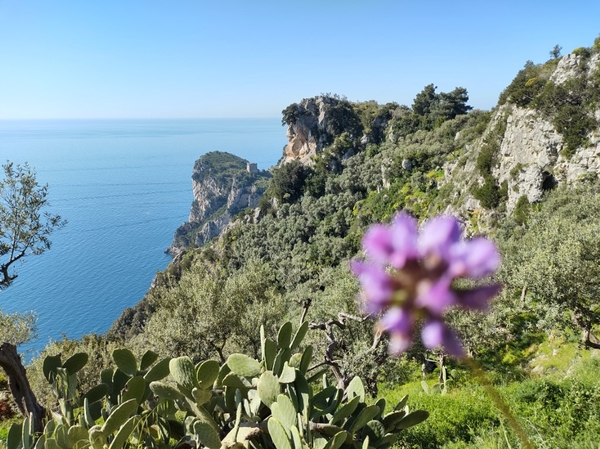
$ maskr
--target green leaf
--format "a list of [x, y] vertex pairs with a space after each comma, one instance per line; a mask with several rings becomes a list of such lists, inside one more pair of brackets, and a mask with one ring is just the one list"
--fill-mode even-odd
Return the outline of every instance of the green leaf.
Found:
[[111, 443], [108, 449], [122, 449], [131, 435], [135, 427], [138, 416], [133, 416], [127, 420], [121, 427]]
[[70, 358], [65, 361], [62, 367], [67, 370], [68, 374], [71, 375], [76, 373], [82, 369], [87, 363], [89, 358], [87, 353], [81, 352], [72, 355]]
[[145, 370], [149, 368], [158, 358], [158, 354], [150, 350], [147, 350], [142, 357], [140, 365], [140, 370]]
[[390, 413], [384, 416], [383, 421], [384, 426], [388, 432], [392, 431], [397, 423], [407, 414], [404, 410], [397, 410], [395, 411]]
[[75, 446], [78, 441], [84, 440], [86, 443], [89, 439], [89, 435], [87, 429], [80, 425], [74, 425], [68, 429], [68, 438], [70, 442], [70, 447]]
[[194, 431], [197, 435], [199, 439], [202, 444], [210, 449], [219, 449], [221, 446], [221, 441], [219, 436], [217, 432], [212, 425], [207, 422], [201, 421], [196, 421], [194, 424]]
[[302, 354], [301, 364], [300, 362], [299, 370], [304, 374], [308, 371], [310, 364], [312, 360], [313, 352], [313, 348], [311, 345], [307, 346]]
[[294, 368], [289, 366], [287, 362], [286, 362], [279, 377], [279, 382], [285, 384], [292, 383], [295, 381], [296, 373], [296, 369]]
[[129, 380], [131, 378], [126, 373], [119, 369], [116, 369], [113, 376], [112, 383], [113, 387], [111, 393], [111, 402], [116, 404], [117, 400], [117, 396], [121, 393], [121, 391]]
[[172, 386], [162, 382], [158, 381], [150, 382], [150, 388], [155, 395], [162, 399], [175, 400], [184, 400], [185, 396]]
[[291, 400], [287, 396], [283, 394], [279, 394], [277, 397], [277, 401], [273, 403], [271, 407], [272, 415], [274, 417], [281, 423], [286, 431], [287, 436], [291, 439], [291, 434], [289, 429], [296, 424], [297, 418], [297, 411], [294, 406]]
[[133, 376], [137, 374], [137, 361], [135, 357], [131, 351], [127, 349], [123, 348], [124, 349], [117, 349], [113, 351], [112, 356], [115, 363], [120, 370], [129, 376]]
[[350, 399], [355, 396], [361, 397], [361, 402], [365, 402], [365, 391], [363, 383], [359, 376], [355, 376], [351, 381], [348, 386], [346, 390], [347, 397]]
[[244, 377], [255, 377], [260, 374], [262, 369], [262, 365], [256, 360], [246, 355], [242, 354], [232, 354], [228, 357], [227, 364], [232, 372]]
[[171, 358], [164, 358], [157, 363], [143, 376], [146, 381], [150, 383], [151, 382], [161, 380], [170, 374], [169, 363]]
[[[297, 396], [298, 404], [298, 410], [304, 411], [305, 409], [310, 407], [312, 395], [312, 390], [310, 386], [305, 378], [302, 373], [298, 371], [293, 386]], [[288, 388], [290, 387], [288, 384]]]
[[281, 327], [278, 334], [278, 346], [283, 349], [287, 349], [290, 348], [291, 337], [292, 333], [292, 326], [291, 322], [285, 322]]
[[20, 447], [22, 435], [22, 423], [13, 423], [10, 428], [8, 432], [7, 439], [7, 449], [17, 449]]
[[268, 421], [268, 430], [272, 440], [275, 445], [276, 449], [292, 449], [290, 441], [288, 438], [284, 428], [280, 422], [275, 419], [276, 418], [271, 417]]
[[338, 391], [337, 386], [330, 386], [325, 388], [314, 395], [312, 402], [313, 406], [314, 407], [320, 410], [325, 410], [331, 405], [331, 401], [333, 401]]
[[297, 427], [293, 424], [290, 428], [290, 432], [292, 436], [292, 440], [294, 448], [297, 449], [302, 449], [304, 445], [302, 444], [302, 440], [299, 432]]
[[345, 443], [348, 438], [351, 438], [351, 436], [348, 432], [344, 431], [339, 431], [335, 436], [329, 440], [324, 449], [338, 449]]
[[203, 389], [207, 389], [211, 388], [217, 378], [219, 374], [220, 366], [218, 362], [214, 360], [207, 360], [197, 365], [196, 370], [197, 377], [199, 388]]
[[124, 402], [112, 410], [102, 427], [103, 435], [107, 436], [111, 434], [122, 426], [128, 419], [137, 409], [138, 405], [136, 399], [131, 399], [125, 402]]
[[219, 373], [217, 377], [216, 384], [217, 386], [221, 386], [224, 379], [231, 371], [231, 370], [227, 364], [225, 362], [220, 368]]
[[363, 427], [376, 416], [380, 413], [380, 408], [374, 405], [372, 405], [363, 409], [356, 418], [353, 422], [349, 430], [351, 434], [354, 434]]
[[257, 391], [261, 401], [269, 407], [276, 401], [278, 396], [280, 392], [280, 385], [276, 376], [270, 371], [264, 371], [258, 381], [257, 387]]
[[61, 358], [59, 354], [55, 356], [48, 356], [44, 359], [43, 366], [43, 372], [45, 377], [49, 382], [53, 382], [56, 375], [57, 369], [62, 366]]
[[336, 411], [331, 420], [331, 424], [335, 424], [340, 423], [345, 419], [353, 414], [357, 407], [360, 402], [360, 397], [356, 396], [344, 404]]
[[101, 371], [101, 383], [102, 383], [109, 386], [109, 391], [112, 390], [113, 384], [113, 375], [114, 373], [112, 368], [108, 368]]
[[404, 408], [405, 407], [408, 400], [408, 395], [404, 395], [399, 402], [395, 407], [394, 410], [400, 410]]
[[145, 394], [147, 384], [143, 377], [139, 376], [134, 376], [129, 380], [125, 386], [124, 390], [125, 390], [122, 396], [122, 401], [124, 402], [130, 399], [136, 399], [137, 403], [141, 404]]
[[304, 321], [300, 326], [296, 332], [293, 339], [291, 344], [290, 347], [292, 350], [298, 347], [299, 347], [307, 332], [309, 327], [309, 325], [308, 321]]
[[289, 362], [291, 355], [291, 350], [289, 349], [281, 349], [275, 358], [275, 360], [273, 364], [273, 371], [276, 375], [280, 374], [283, 367], [286, 362]]
[[426, 381], [424, 380], [421, 381], [421, 386], [424, 392], [429, 395], [431, 392], [429, 387]]
[[292, 355], [289, 362], [289, 365], [294, 368], [299, 368], [302, 358], [302, 353], [296, 353]]
[[195, 367], [190, 358], [186, 356], [171, 359], [169, 366], [171, 374], [175, 381], [189, 391], [198, 386], [196, 376], [196, 372]]
[[374, 446], [376, 447], [378, 442], [385, 436], [385, 429], [383, 425], [380, 421], [374, 420], [370, 420], [367, 424], [363, 429], [363, 434], [369, 437]]
[[104, 447], [104, 443], [106, 439], [102, 431], [100, 426], [96, 425], [92, 427], [88, 430], [89, 438], [90, 443], [91, 441], [93, 449], [101, 449]]
[[237, 374], [233, 373], [229, 373], [223, 380], [222, 385], [224, 386], [231, 387], [235, 389], [246, 390], [248, 389], [248, 387], [241, 378]]
[[266, 339], [264, 345], [264, 351], [263, 356], [265, 363], [266, 369], [271, 370], [273, 369], [273, 366], [277, 352], [277, 344], [273, 341], [269, 339]]
[[93, 426], [95, 423], [95, 421], [92, 415], [90, 408], [90, 404], [87, 398], [84, 398], [83, 405], [83, 409], [82, 414], [83, 412], [85, 424], [89, 427]]
[[375, 403], [374, 405], [378, 406], [380, 410], [380, 414], [374, 419], [376, 419], [380, 420], [381, 416], [384, 412], [387, 404], [385, 398], [379, 398]]
[[209, 390], [194, 388], [191, 393], [194, 398], [196, 402], [196, 405], [199, 407], [208, 402], [212, 397], [212, 392]]
[[429, 412], [422, 410], [417, 410], [407, 415], [401, 420], [396, 424], [395, 429], [396, 431], [408, 428], [418, 424], [426, 420], [429, 416]]
[[98, 401], [104, 398], [109, 392], [109, 387], [105, 384], [101, 383], [92, 388], [86, 392], [83, 398], [88, 400], [90, 404]]

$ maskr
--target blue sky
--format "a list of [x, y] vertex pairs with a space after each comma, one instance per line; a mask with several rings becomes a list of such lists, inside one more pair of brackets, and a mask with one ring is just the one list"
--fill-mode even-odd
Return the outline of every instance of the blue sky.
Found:
[[563, 55], [580, 46], [591, 46], [600, 32], [600, 1], [542, 1], [462, 1], [306, 0], [298, 1], [71, 0], [0, 0], [0, 119], [57, 118], [145, 118], [278, 117], [286, 105], [324, 92], [336, 93], [356, 101], [396, 102], [411, 105], [414, 95], [431, 82], [444, 92], [460, 85], [468, 89], [472, 107], [492, 109], [499, 95], [527, 60], [544, 63], [555, 44], [563, 46]]

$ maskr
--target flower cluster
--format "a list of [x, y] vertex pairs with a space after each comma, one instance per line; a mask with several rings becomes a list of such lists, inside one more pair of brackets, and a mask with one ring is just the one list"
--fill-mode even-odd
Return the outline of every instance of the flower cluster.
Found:
[[360, 281], [366, 301], [365, 306], [367, 312], [375, 314], [384, 313], [379, 323], [381, 331], [390, 332], [390, 352], [397, 355], [409, 348], [417, 321], [423, 320], [422, 335], [423, 344], [431, 349], [442, 345], [449, 354], [459, 357], [465, 354], [456, 333], [443, 322], [443, 315], [447, 308], [455, 306], [485, 311], [489, 302], [502, 288], [498, 284], [482, 286], [464, 290], [454, 289], [453, 280], [460, 278], [480, 279], [493, 273], [499, 267], [500, 257], [494, 243], [484, 238], [461, 240], [461, 228], [456, 218], [448, 216], [438, 216], [426, 222], [419, 234], [417, 220], [404, 212], [396, 215], [391, 225], [376, 224], [370, 227], [364, 236], [362, 244], [368, 261], [352, 261], [351, 268]]

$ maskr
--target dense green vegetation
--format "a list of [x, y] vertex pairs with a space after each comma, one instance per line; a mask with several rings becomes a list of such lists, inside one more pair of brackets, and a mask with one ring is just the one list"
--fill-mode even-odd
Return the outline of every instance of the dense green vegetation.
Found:
[[[202, 248], [192, 247], [157, 278], [143, 301], [125, 315], [107, 336], [88, 336], [79, 341], [55, 341], [28, 369], [34, 391], [54, 410], [57, 404], [44, 369], [44, 356], [62, 353], [62, 361], [81, 351], [94, 359], [77, 372], [80, 391], [89, 391], [102, 377], [103, 369], [113, 365], [115, 349], [124, 346], [140, 360], [150, 347], [159, 357], [188, 357], [192, 365], [211, 359], [226, 367], [232, 354], [242, 353], [257, 361], [265, 357], [264, 339], [278, 340], [283, 322], [311, 323], [298, 352], [312, 348], [315, 363], [328, 369], [325, 381], [347, 389], [356, 375], [361, 377], [366, 393], [384, 395], [388, 405], [400, 402], [405, 393], [410, 393], [409, 406], [430, 411], [429, 420], [400, 434], [396, 447], [411, 448], [519, 447], [515, 436], [484, 391], [479, 379], [455, 361], [449, 360], [446, 380], [439, 368], [427, 369], [444, 355], [416, 346], [399, 359], [387, 356], [385, 336], [373, 335], [373, 320], [361, 311], [358, 283], [348, 270], [348, 260], [359, 255], [361, 239], [369, 224], [389, 221], [400, 209], [409, 212], [422, 221], [438, 213], [460, 211], [468, 234], [485, 233], [495, 239], [505, 259], [496, 279], [506, 286], [485, 315], [453, 309], [446, 318], [461, 336], [467, 350], [485, 369], [537, 447], [597, 447], [600, 385], [596, 377], [599, 342], [595, 336], [599, 323], [600, 182], [593, 175], [574, 185], [548, 188], [541, 202], [533, 204], [522, 194], [511, 211], [507, 206], [508, 186], [494, 178], [508, 118], [504, 113], [471, 110], [466, 89], [459, 87], [448, 93], [438, 93], [431, 83], [416, 95], [412, 105], [355, 103], [338, 96], [319, 97], [327, 106], [328, 127], [311, 130], [327, 144], [308, 165], [295, 161], [275, 168], [262, 178], [260, 212], [240, 211], [234, 227]], [[575, 51], [579, 62], [578, 75], [559, 85], [549, 78], [559, 62], [556, 46], [552, 60], [540, 65], [528, 63], [502, 95], [499, 103], [534, 109], [551, 121], [565, 141], [565, 155], [572, 155], [598, 125], [592, 112], [599, 108], [600, 70], [590, 70], [588, 63], [600, 50], [600, 38], [592, 48]], [[245, 173], [245, 162], [220, 153], [213, 153], [198, 164], [197, 180], [208, 173], [226, 182]], [[289, 125], [315, 112], [295, 103], [284, 110], [282, 122]], [[223, 420], [223, 431], [231, 429], [236, 419], [233, 413]], [[243, 394], [251, 401], [252, 379], [245, 379]], [[479, 201], [476, 210], [460, 208], [472, 197]], [[516, 165], [511, 176], [516, 177], [523, 166]], [[473, 167], [470, 173], [460, 175], [462, 167]], [[312, 384], [315, 392], [324, 387]]]

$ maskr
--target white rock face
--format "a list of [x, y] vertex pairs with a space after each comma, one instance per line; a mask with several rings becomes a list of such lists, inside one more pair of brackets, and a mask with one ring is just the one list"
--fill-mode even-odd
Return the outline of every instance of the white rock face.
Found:
[[506, 180], [508, 187], [508, 197], [507, 208], [510, 212], [514, 207], [520, 196], [525, 195], [531, 203], [541, 200], [544, 189], [544, 181], [553, 174], [553, 169], [563, 145], [562, 136], [556, 132], [552, 124], [542, 118], [537, 111], [513, 106], [504, 107], [504, 113], [508, 114], [505, 133], [500, 148], [498, 157], [499, 165], [492, 171], [500, 184]]
[[325, 146], [325, 135], [323, 131], [327, 130], [326, 109], [333, 99], [326, 97], [318, 97], [303, 100], [299, 105], [300, 114], [295, 123], [289, 124], [286, 134], [289, 143], [284, 147], [283, 164], [296, 159], [306, 164], [312, 164], [311, 158]]
[[[445, 182], [453, 181], [458, 187], [462, 199], [446, 211], [466, 216], [481, 208], [478, 201], [472, 197], [467, 188], [475, 177], [481, 179], [474, 163], [486, 137], [502, 120], [506, 120], [506, 126], [496, 158], [496, 164], [492, 169], [492, 174], [499, 184], [506, 183], [508, 197], [506, 206], [509, 213], [513, 210], [519, 198], [524, 194], [530, 202], [536, 202], [541, 200], [543, 193], [557, 183], [574, 183], [588, 176], [600, 176], [600, 127], [591, 131], [586, 137], [589, 144], [576, 150], [569, 159], [564, 156], [564, 140], [561, 134], [556, 131], [552, 122], [535, 109], [523, 108], [510, 104], [506, 104], [497, 108], [481, 141], [466, 150], [467, 160], [460, 167], [456, 162], [445, 164]], [[586, 63], [581, 55], [570, 54], [561, 58], [550, 78], [551, 83], [562, 84], [575, 77], [588, 77], [600, 69], [600, 54], [594, 54]], [[600, 109], [593, 112], [596, 119], [600, 124]]]

